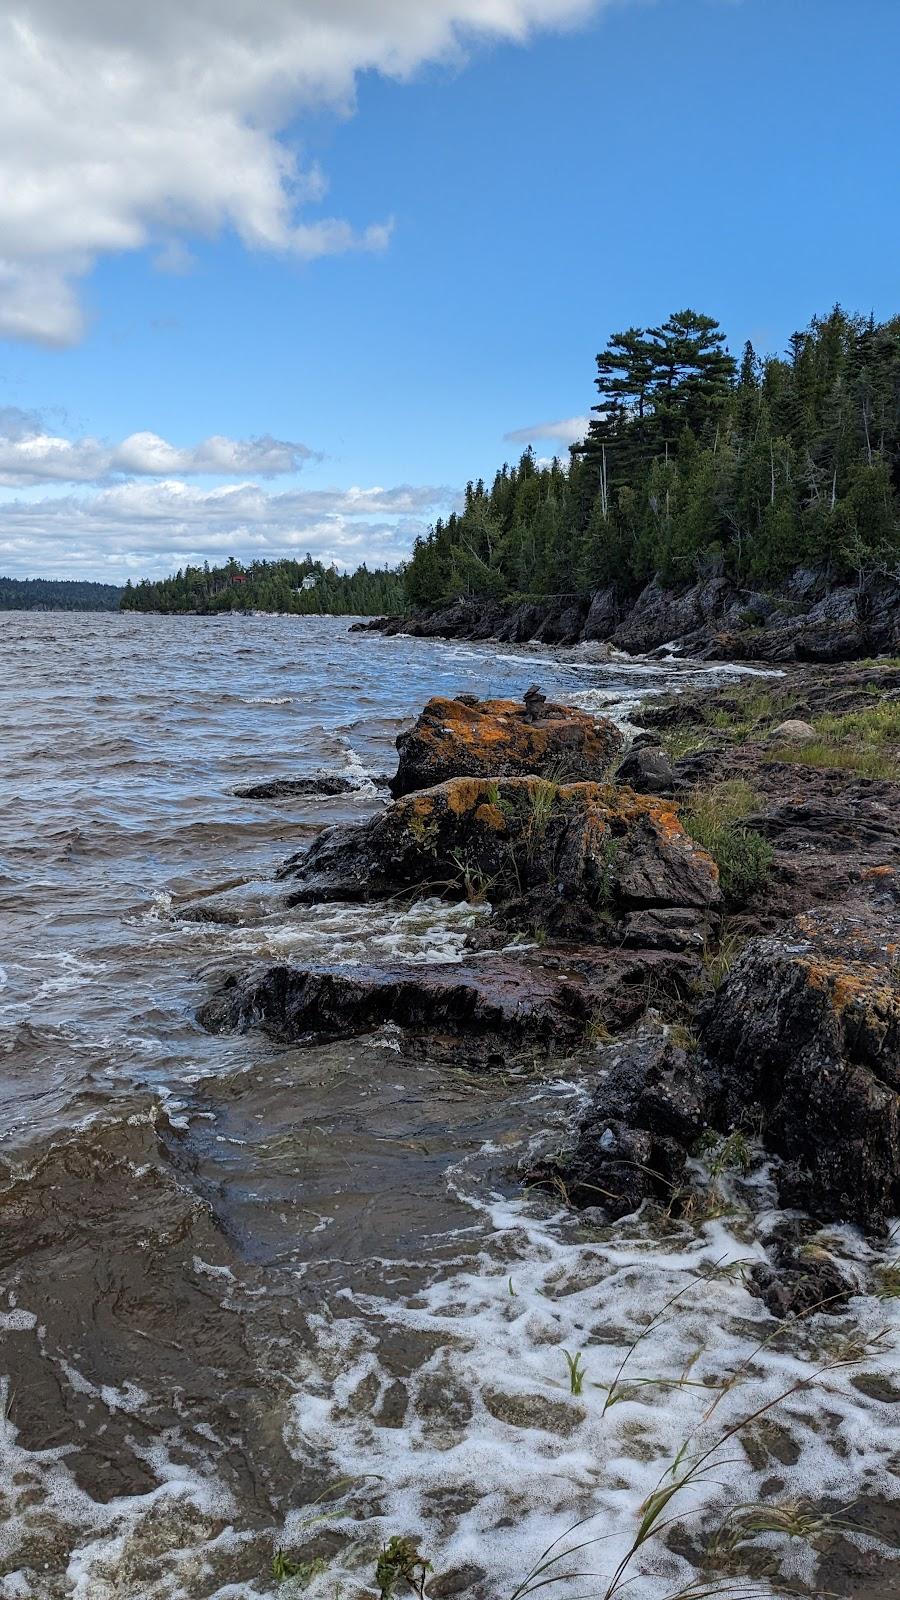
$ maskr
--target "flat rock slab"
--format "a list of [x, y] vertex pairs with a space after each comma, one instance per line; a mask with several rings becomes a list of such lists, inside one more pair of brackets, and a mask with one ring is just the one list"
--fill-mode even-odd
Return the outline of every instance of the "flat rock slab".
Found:
[[348, 1037], [391, 1023], [423, 1033], [492, 1035], [512, 1045], [535, 1043], [576, 1045], [594, 1029], [621, 1030], [640, 1018], [650, 1001], [656, 1004], [683, 991], [696, 975], [696, 962], [682, 954], [657, 950], [548, 949], [519, 956], [511, 953], [491, 954], [467, 963], [370, 965], [323, 968], [276, 966], [239, 978], [231, 977], [198, 1013], [201, 1024], [212, 1032], [257, 1028], [283, 1042], [305, 1042], [324, 1037]]

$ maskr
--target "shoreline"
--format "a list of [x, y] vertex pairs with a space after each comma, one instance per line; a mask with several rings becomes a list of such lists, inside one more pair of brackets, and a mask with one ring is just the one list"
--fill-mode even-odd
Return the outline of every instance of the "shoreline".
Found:
[[497, 600], [470, 596], [404, 616], [388, 616], [355, 622], [349, 631], [516, 644], [535, 643], [567, 648], [589, 644], [600, 650], [608, 647], [631, 656], [661, 652], [685, 654], [697, 660], [774, 663], [851, 661], [900, 653], [900, 580], [879, 574], [857, 584], [832, 585], [821, 571], [800, 569], [774, 591], [740, 588], [724, 578], [713, 578], [687, 586], [667, 589], [655, 578], [635, 595], [607, 586], [588, 595], [559, 595], [537, 600]]

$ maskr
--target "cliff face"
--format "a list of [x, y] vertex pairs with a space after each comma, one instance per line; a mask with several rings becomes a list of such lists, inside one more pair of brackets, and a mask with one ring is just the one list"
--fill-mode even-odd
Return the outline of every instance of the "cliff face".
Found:
[[381, 618], [356, 627], [418, 636], [477, 639], [494, 638], [501, 642], [570, 646], [587, 642], [607, 645], [634, 655], [669, 647], [701, 659], [836, 662], [900, 652], [900, 580], [879, 574], [858, 585], [830, 586], [822, 572], [799, 570], [776, 592], [740, 589], [726, 578], [713, 578], [682, 589], [667, 589], [654, 579], [635, 597], [608, 586], [589, 597], [573, 595], [516, 603], [470, 598], [408, 617]]

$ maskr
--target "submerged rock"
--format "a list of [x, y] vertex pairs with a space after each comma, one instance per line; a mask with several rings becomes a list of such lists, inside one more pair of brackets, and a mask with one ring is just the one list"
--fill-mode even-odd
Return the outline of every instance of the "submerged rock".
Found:
[[479, 701], [470, 695], [452, 699], [437, 697], [430, 699], [412, 729], [398, 737], [399, 769], [389, 787], [396, 798], [456, 777], [552, 776], [558, 781], [603, 780], [611, 761], [623, 745], [623, 736], [612, 720], [595, 718], [578, 709], [545, 703], [536, 686], [528, 692], [530, 703], [496, 700]]
[[782, 1200], [825, 1218], [844, 1218], [878, 1231], [900, 1204], [900, 991], [897, 980], [897, 951], [900, 946], [900, 917], [894, 903], [815, 911], [799, 916], [780, 933], [753, 940], [737, 959], [716, 996], [703, 1032], [703, 1045], [719, 1079], [717, 1090], [722, 1113], [731, 1123], [757, 1119], [766, 1144], [784, 1159], [778, 1180]]
[[721, 902], [717, 868], [709, 855], [684, 832], [673, 803], [590, 781], [559, 785], [537, 778], [488, 779], [460, 777], [401, 799], [367, 822], [325, 830], [304, 855], [290, 859], [280, 875], [296, 880], [289, 904], [334, 900], [361, 901], [410, 892], [486, 898], [508, 921], [576, 940], [608, 935], [611, 922], [632, 911], [676, 908], [706, 914]]

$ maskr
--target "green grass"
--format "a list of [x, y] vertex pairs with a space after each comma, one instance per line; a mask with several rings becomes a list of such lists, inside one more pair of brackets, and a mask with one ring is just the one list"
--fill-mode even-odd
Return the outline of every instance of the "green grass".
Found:
[[574, 1357], [565, 1349], [563, 1353], [567, 1366], [570, 1385], [570, 1393], [574, 1396], [582, 1396], [585, 1374], [585, 1370], [581, 1354], [577, 1353]]
[[758, 799], [751, 786], [743, 780], [735, 779], [718, 784], [708, 790], [695, 791], [682, 813], [683, 825], [692, 838], [710, 853], [718, 866], [721, 886], [727, 900], [744, 901], [765, 882], [774, 854], [771, 845], [757, 833], [745, 826], [745, 819], [758, 809]]
[[808, 766], [852, 772], [870, 778], [897, 779], [900, 775], [900, 701], [883, 699], [862, 710], [837, 715], [831, 714], [820, 716], [812, 722], [817, 738], [806, 743], [786, 744], [775, 748], [772, 753], [776, 759]]
[[407, 1587], [422, 1600], [426, 1581], [433, 1570], [431, 1562], [421, 1555], [414, 1539], [407, 1536], [393, 1536], [383, 1547], [376, 1562], [374, 1577], [378, 1587], [380, 1600], [391, 1600], [402, 1586]]

